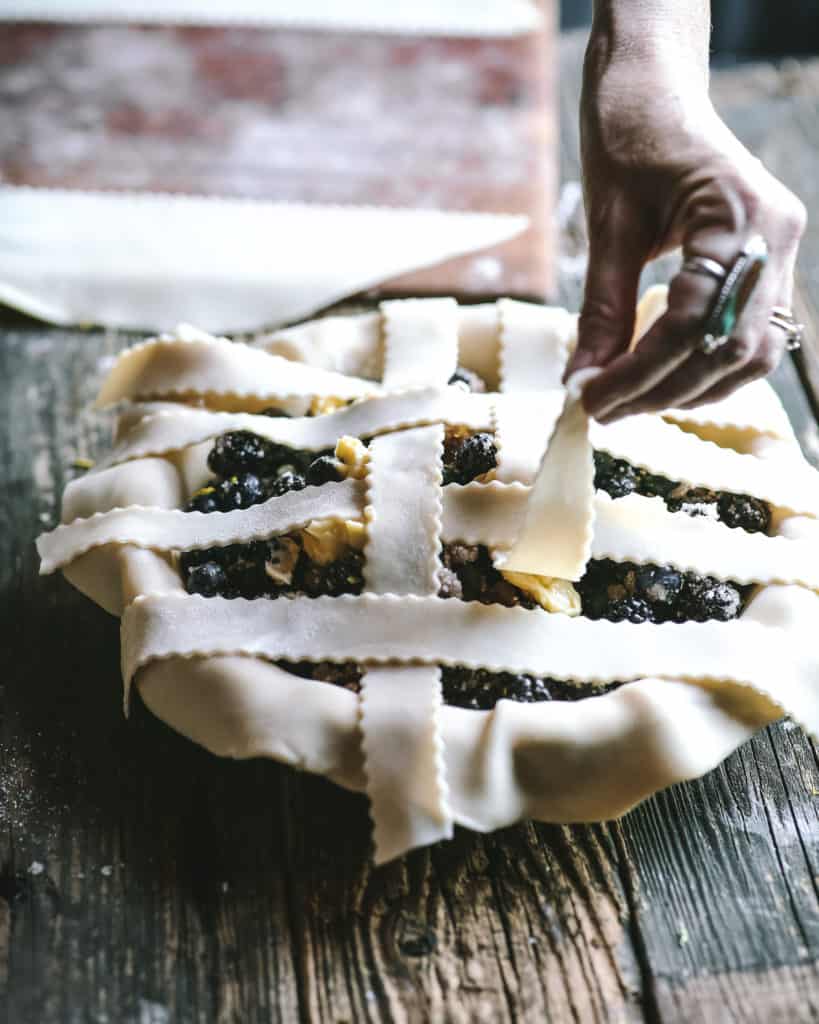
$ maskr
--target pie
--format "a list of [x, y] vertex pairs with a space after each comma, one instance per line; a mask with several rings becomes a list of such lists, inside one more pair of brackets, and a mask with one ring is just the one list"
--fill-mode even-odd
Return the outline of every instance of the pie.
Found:
[[[378, 862], [450, 835], [455, 823], [487, 831], [527, 817], [562, 823], [615, 817], [661, 787], [708, 771], [762, 725], [787, 713], [815, 732], [819, 726], [819, 674], [811, 635], [819, 608], [819, 477], [802, 457], [784, 410], [766, 382], [750, 384], [725, 400], [697, 410], [635, 416], [607, 427], [588, 421], [575, 389], [561, 384], [577, 323], [568, 311], [509, 300], [460, 308], [452, 298], [384, 302], [376, 313], [322, 318], [242, 345], [185, 326], [125, 351], [104, 381], [97, 404], [119, 406], [112, 451], [65, 489], [62, 525], [38, 540], [44, 574], [60, 569], [75, 586], [121, 620], [126, 712], [133, 687], [155, 715], [216, 754], [240, 758], [264, 755], [319, 774], [369, 796]], [[663, 293], [653, 292], [640, 305], [641, 328], [662, 309]]]

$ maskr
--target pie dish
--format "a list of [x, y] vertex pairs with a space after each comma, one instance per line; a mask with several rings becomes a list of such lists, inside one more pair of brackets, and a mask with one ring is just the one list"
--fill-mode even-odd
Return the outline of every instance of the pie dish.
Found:
[[[42, 573], [57, 571], [121, 622], [126, 712], [132, 689], [166, 723], [220, 756], [275, 758], [369, 795], [377, 862], [450, 835], [455, 822], [485, 832], [527, 817], [563, 823], [614, 818], [660, 788], [710, 770], [762, 725], [788, 713], [812, 732], [819, 732], [819, 676], [810, 633], [819, 608], [819, 476], [802, 457], [786, 415], [769, 385], [760, 381], [709, 407], [639, 416], [605, 427], [587, 420], [575, 390], [561, 383], [577, 323], [567, 310], [512, 301], [461, 307], [452, 298], [383, 302], [378, 312], [316, 320], [242, 345], [186, 327], [126, 350], [104, 381], [97, 404], [120, 406], [114, 447], [93, 469], [65, 488], [62, 526], [38, 539]], [[640, 303], [637, 334], [663, 309], [663, 291], [653, 291]]]

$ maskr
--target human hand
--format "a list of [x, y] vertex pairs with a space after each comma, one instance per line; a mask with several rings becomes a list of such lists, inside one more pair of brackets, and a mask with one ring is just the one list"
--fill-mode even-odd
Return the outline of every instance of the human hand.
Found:
[[[777, 364], [785, 347], [786, 333], [767, 322], [772, 306], [791, 307], [794, 263], [806, 218], [804, 206], [739, 143], [715, 112], [708, 97], [705, 63], [668, 35], [658, 43], [623, 45], [622, 37], [597, 24], [587, 52], [581, 113], [583, 174], [590, 247], [589, 266], [576, 350], [566, 374], [587, 366], [605, 367], [583, 390], [584, 404], [589, 413], [603, 423], [634, 413], [673, 407], [687, 408], [722, 398], [746, 382], [769, 373]], [[667, 311], [649, 330], [634, 351], [630, 351], [640, 273], [647, 261], [680, 245], [686, 257], [703, 256], [729, 267], [751, 235], [761, 234], [769, 248], [769, 259], [728, 343], [709, 355], [699, 350], [704, 324], [720, 285], [714, 278], [682, 269], [670, 283]]]

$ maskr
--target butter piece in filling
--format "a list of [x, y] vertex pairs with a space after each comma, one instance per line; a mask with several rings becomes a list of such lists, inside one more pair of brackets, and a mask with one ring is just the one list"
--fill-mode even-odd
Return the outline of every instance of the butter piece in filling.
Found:
[[510, 583], [522, 590], [535, 600], [541, 607], [550, 612], [565, 614], [572, 617], [581, 615], [581, 598], [573, 584], [567, 580], [533, 574], [501, 570], [503, 577]]

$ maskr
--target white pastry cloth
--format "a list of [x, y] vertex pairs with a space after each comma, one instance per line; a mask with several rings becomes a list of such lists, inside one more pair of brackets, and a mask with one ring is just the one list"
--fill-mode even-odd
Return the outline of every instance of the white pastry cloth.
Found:
[[248, 331], [292, 321], [395, 276], [500, 243], [522, 232], [528, 224], [524, 216], [378, 207], [314, 205], [231, 198], [72, 191], [0, 186], [0, 302], [52, 323], [164, 330], [185, 319], [211, 331]]
[[[155, 715], [215, 753], [234, 757], [271, 756], [370, 795], [378, 861], [450, 834], [454, 822], [487, 831], [527, 817], [564, 822], [613, 818], [663, 786], [706, 773], [764, 724], [786, 713], [819, 734], [819, 679], [813, 637], [819, 588], [817, 475], [804, 461], [777, 398], [766, 384], [750, 385], [723, 402], [690, 413], [673, 411], [606, 428], [588, 424], [577, 406], [538, 469], [564, 401], [560, 378], [573, 341], [576, 320], [566, 312], [509, 301], [459, 308], [450, 300], [408, 300], [359, 317], [328, 318], [270, 335], [253, 349], [188, 330], [134, 348], [122, 357], [102, 389], [103, 402], [127, 402], [111, 456], [66, 489], [62, 526], [39, 540], [43, 572], [60, 568], [77, 587], [123, 620], [123, 673]], [[582, 528], [561, 534], [558, 554], [666, 564], [761, 586], [739, 622], [655, 626], [603, 622], [436, 598], [437, 552], [442, 539], [486, 543], [498, 558], [526, 537], [526, 521], [548, 522], [555, 491], [555, 461], [567, 457], [566, 472], [591, 444], [688, 483], [753, 493], [772, 502], [778, 537], [765, 537], [667, 511], [660, 500], [634, 496], [616, 501], [583, 486], [572, 497]], [[275, 535], [317, 518], [366, 522], [366, 592], [361, 597], [232, 601], [186, 596], [173, 552]], [[204, 461], [213, 437], [228, 429], [249, 429], [294, 446], [321, 451], [346, 432], [374, 438], [366, 479], [307, 489], [241, 512], [206, 515], [178, 510], [209, 474]], [[568, 680], [625, 681], [605, 696], [530, 705], [501, 700], [491, 713], [441, 706], [437, 666], [442, 662], [530, 672]], [[494, 482], [440, 488], [440, 423], [495, 429], [499, 453]], [[274, 665], [275, 658], [357, 660], [366, 667], [362, 694], [295, 677]], [[266, 404], [281, 400], [293, 408], [334, 391], [356, 403], [321, 417], [280, 419], [257, 415]], [[455, 358], [501, 391], [479, 396], [445, 384]], [[540, 570], [552, 563], [548, 544], [528, 553]], [[424, 355], [424, 374], [406, 352], [416, 344]], [[283, 366], [281, 356], [314, 366]]]

